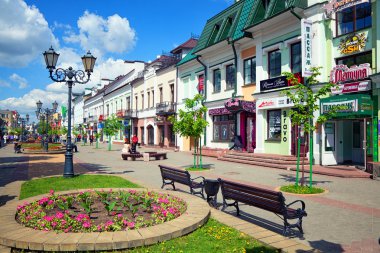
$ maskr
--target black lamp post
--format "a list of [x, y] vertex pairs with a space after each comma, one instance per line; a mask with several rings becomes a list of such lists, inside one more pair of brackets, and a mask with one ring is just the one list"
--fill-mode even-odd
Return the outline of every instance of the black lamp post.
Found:
[[73, 160], [72, 146], [71, 137], [71, 107], [72, 87], [75, 83], [84, 84], [90, 80], [90, 76], [93, 71], [96, 59], [90, 52], [90, 51], [85, 55], [81, 58], [84, 67], [84, 71], [80, 70], [73, 70], [72, 66], [67, 69], [63, 69], [61, 68], [55, 69], [58, 60], [59, 54], [55, 52], [52, 47], [48, 50], [43, 53], [47, 69], [49, 70], [50, 76], [51, 79], [56, 82], [65, 82], [68, 86], [68, 126], [67, 141], [65, 157], [64, 177], [74, 177]]
[[37, 108], [36, 114], [38, 118], [39, 115], [39, 117], [44, 116], [46, 121], [46, 132], [44, 144], [44, 148], [45, 152], [48, 152], [48, 133], [49, 119], [49, 115], [50, 115], [56, 112], [58, 105], [58, 104], [56, 101], [52, 103], [53, 108], [52, 109], [46, 108], [43, 109], [42, 106], [43, 103], [40, 101], [36, 102]]
[[21, 121], [21, 132], [20, 141], [23, 141], [21, 142], [25, 141], [24, 135], [25, 129], [25, 124], [29, 122], [29, 113], [28, 115], [27, 113], [25, 118], [21, 118], [20, 116], [19, 120]]

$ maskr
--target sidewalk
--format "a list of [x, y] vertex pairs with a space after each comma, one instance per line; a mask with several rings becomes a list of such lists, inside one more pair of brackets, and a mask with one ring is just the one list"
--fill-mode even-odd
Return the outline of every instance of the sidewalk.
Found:
[[[305, 201], [308, 214], [304, 221], [305, 236], [301, 237], [296, 233], [287, 238], [309, 249], [317, 249], [323, 252], [366, 252], [371, 253], [380, 252], [377, 241], [380, 234], [380, 202], [377, 194], [372, 194], [380, 191], [380, 182], [375, 180], [356, 178], [340, 178], [318, 175], [313, 175], [313, 183], [317, 186], [327, 189], [329, 193], [317, 196], [297, 196], [285, 194], [287, 204], [296, 199], [301, 199]], [[75, 173], [95, 173], [120, 174], [149, 188], [160, 188], [162, 183], [160, 174], [157, 164], [164, 164], [173, 166], [186, 167], [191, 165], [193, 159], [188, 153], [178, 152], [168, 152], [168, 160], [147, 162], [139, 161], [125, 161], [121, 159], [120, 153], [121, 147], [113, 144], [113, 151], [107, 151], [103, 144], [100, 149], [96, 149], [92, 146], [79, 146], [79, 153], [75, 153], [74, 159], [75, 163]], [[203, 165], [211, 166], [211, 170], [203, 172], [192, 172], [193, 176], [202, 175], [208, 178], [224, 178], [270, 189], [274, 189], [281, 185], [293, 183], [295, 179], [293, 171], [282, 170], [252, 166], [220, 161], [213, 158], [203, 157]], [[259, 227], [277, 235], [273, 240], [279, 240], [282, 230], [282, 221], [273, 214], [253, 207], [241, 205], [242, 216], [236, 219], [234, 208], [227, 208], [225, 213], [217, 211], [212, 214], [218, 213], [235, 221], [231, 225], [247, 222], [254, 227]], [[14, 190], [21, 184], [19, 180], [28, 180], [38, 168], [25, 168], [25, 162], [19, 160], [14, 163], [15, 169], [7, 168], [8, 164], [0, 163], [0, 168], [3, 173], [0, 178], [1, 195], [4, 195], [4, 190], [14, 184]], [[0, 150], [0, 162], [11, 159], [21, 159], [23, 154], [12, 154], [10, 147]], [[47, 173], [41, 169], [38, 173], [61, 175], [63, 172], [63, 163], [54, 162], [54, 159], [42, 159], [42, 165], [50, 161], [58, 167]], [[180, 189], [189, 192], [187, 188], [178, 185]], [[18, 167], [24, 167], [24, 171]], [[17, 177], [12, 181], [9, 177], [13, 178]], [[218, 197], [219, 203], [222, 198]], [[19, 194], [14, 192], [13, 196]]]

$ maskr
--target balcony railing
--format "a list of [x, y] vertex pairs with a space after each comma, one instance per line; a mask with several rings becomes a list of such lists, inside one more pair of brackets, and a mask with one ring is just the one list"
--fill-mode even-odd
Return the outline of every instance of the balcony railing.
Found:
[[175, 104], [174, 102], [170, 102], [166, 101], [166, 102], [157, 103], [156, 106], [156, 115], [168, 115], [175, 114]]
[[129, 109], [127, 109], [126, 111], [125, 109], [124, 115], [126, 116], [123, 116], [127, 119], [133, 118], [137, 118], [137, 111]]

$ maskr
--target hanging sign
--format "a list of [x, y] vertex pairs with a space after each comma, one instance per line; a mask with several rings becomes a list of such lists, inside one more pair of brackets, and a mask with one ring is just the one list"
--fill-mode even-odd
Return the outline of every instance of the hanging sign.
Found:
[[357, 82], [341, 84], [336, 87], [334, 87], [331, 89], [331, 93], [334, 94], [343, 94], [356, 92], [367, 91], [371, 89], [371, 82], [369, 81], [364, 81], [360, 82]]
[[330, 82], [335, 83], [344, 83], [342, 82], [361, 80], [367, 78], [371, 75], [371, 68], [369, 63], [365, 63], [358, 66], [355, 65], [348, 68], [347, 65], [338, 65], [333, 68], [330, 73]]
[[346, 37], [340, 40], [339, 47], [340, 53], [343, 54], [348, 54], [362, 51], [365, 48], [366, 42], [367, 41], [365, 33], [360, 33], [358, 34], [354, 34]]
[[199, 75], [198, 78], [198, 83], [197, 87], [198, 91], [199, 94], [203, 94], [204, 88], [204, 75], [202, 74], [203, 75]]
[[240, 100], [236, 98], [231, 98], [227, 100], [224, 105], [225, 105], [225, 108], [232, 113], [236, 113], [243, 110], [241, 103], [241, 100]]
[[279, 77], [273, 78], [260, 81], [260, 90], [263, 91], [271, 90], [280, 88], [284, 88], [288, 86], [289, 86], [288, 80], [287, 80], [286, 76], [281, 76]]
[[311, 70], [312, 58], [312, 45], [311, 47], [312, 39], [312, 21], [304, 19], [302, 19], [301, 22], [301, 41], [302, 69], [302, 75], [303, 77], [307, 77], [311, 76], [312, 72]]

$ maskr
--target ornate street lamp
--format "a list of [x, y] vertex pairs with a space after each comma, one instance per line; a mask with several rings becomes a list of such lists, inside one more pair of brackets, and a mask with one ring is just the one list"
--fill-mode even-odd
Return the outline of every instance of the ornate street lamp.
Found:
[[56, 69], [56, 65], [58, 60], [59, 54], [55, 52], [52, 47], [48, 50], [43, 53], [46, 65], [46, 67], [49, 71], [51, 79], [56, 82], [65, 82], [68, 86], [68, 126], [67, 141], [65, 157], [64, 177], [74, 177], [73, 160], [73, 155], [72, 150], [73, 148], [71, 140], [71, 107], [72, 87], [75, 83], [84, 84], [90, 80], [90, 76], [93, 71], [96, 59], [89, 51], [81, 58], [84, 67], [84, 71], [80, 70], [75, 70], [71, 67], [64, 69], [60, 68]]
[[58, 103], [56, 101], [52, 103], [53, 108], [52, 109], [46, 108], [43, 109], [42, 106], [43, 102], [39, 101], [36, 103], [37, 107], [36, 115], [39, 119], [40, 118], [44, 117], [46, 121], [46, 125], [45, 138], [43, 147], [45, 152], [48, 152], [48, 133], [49, 119], [49, 115], [56, 113], [57, 107], [58, 107]]

